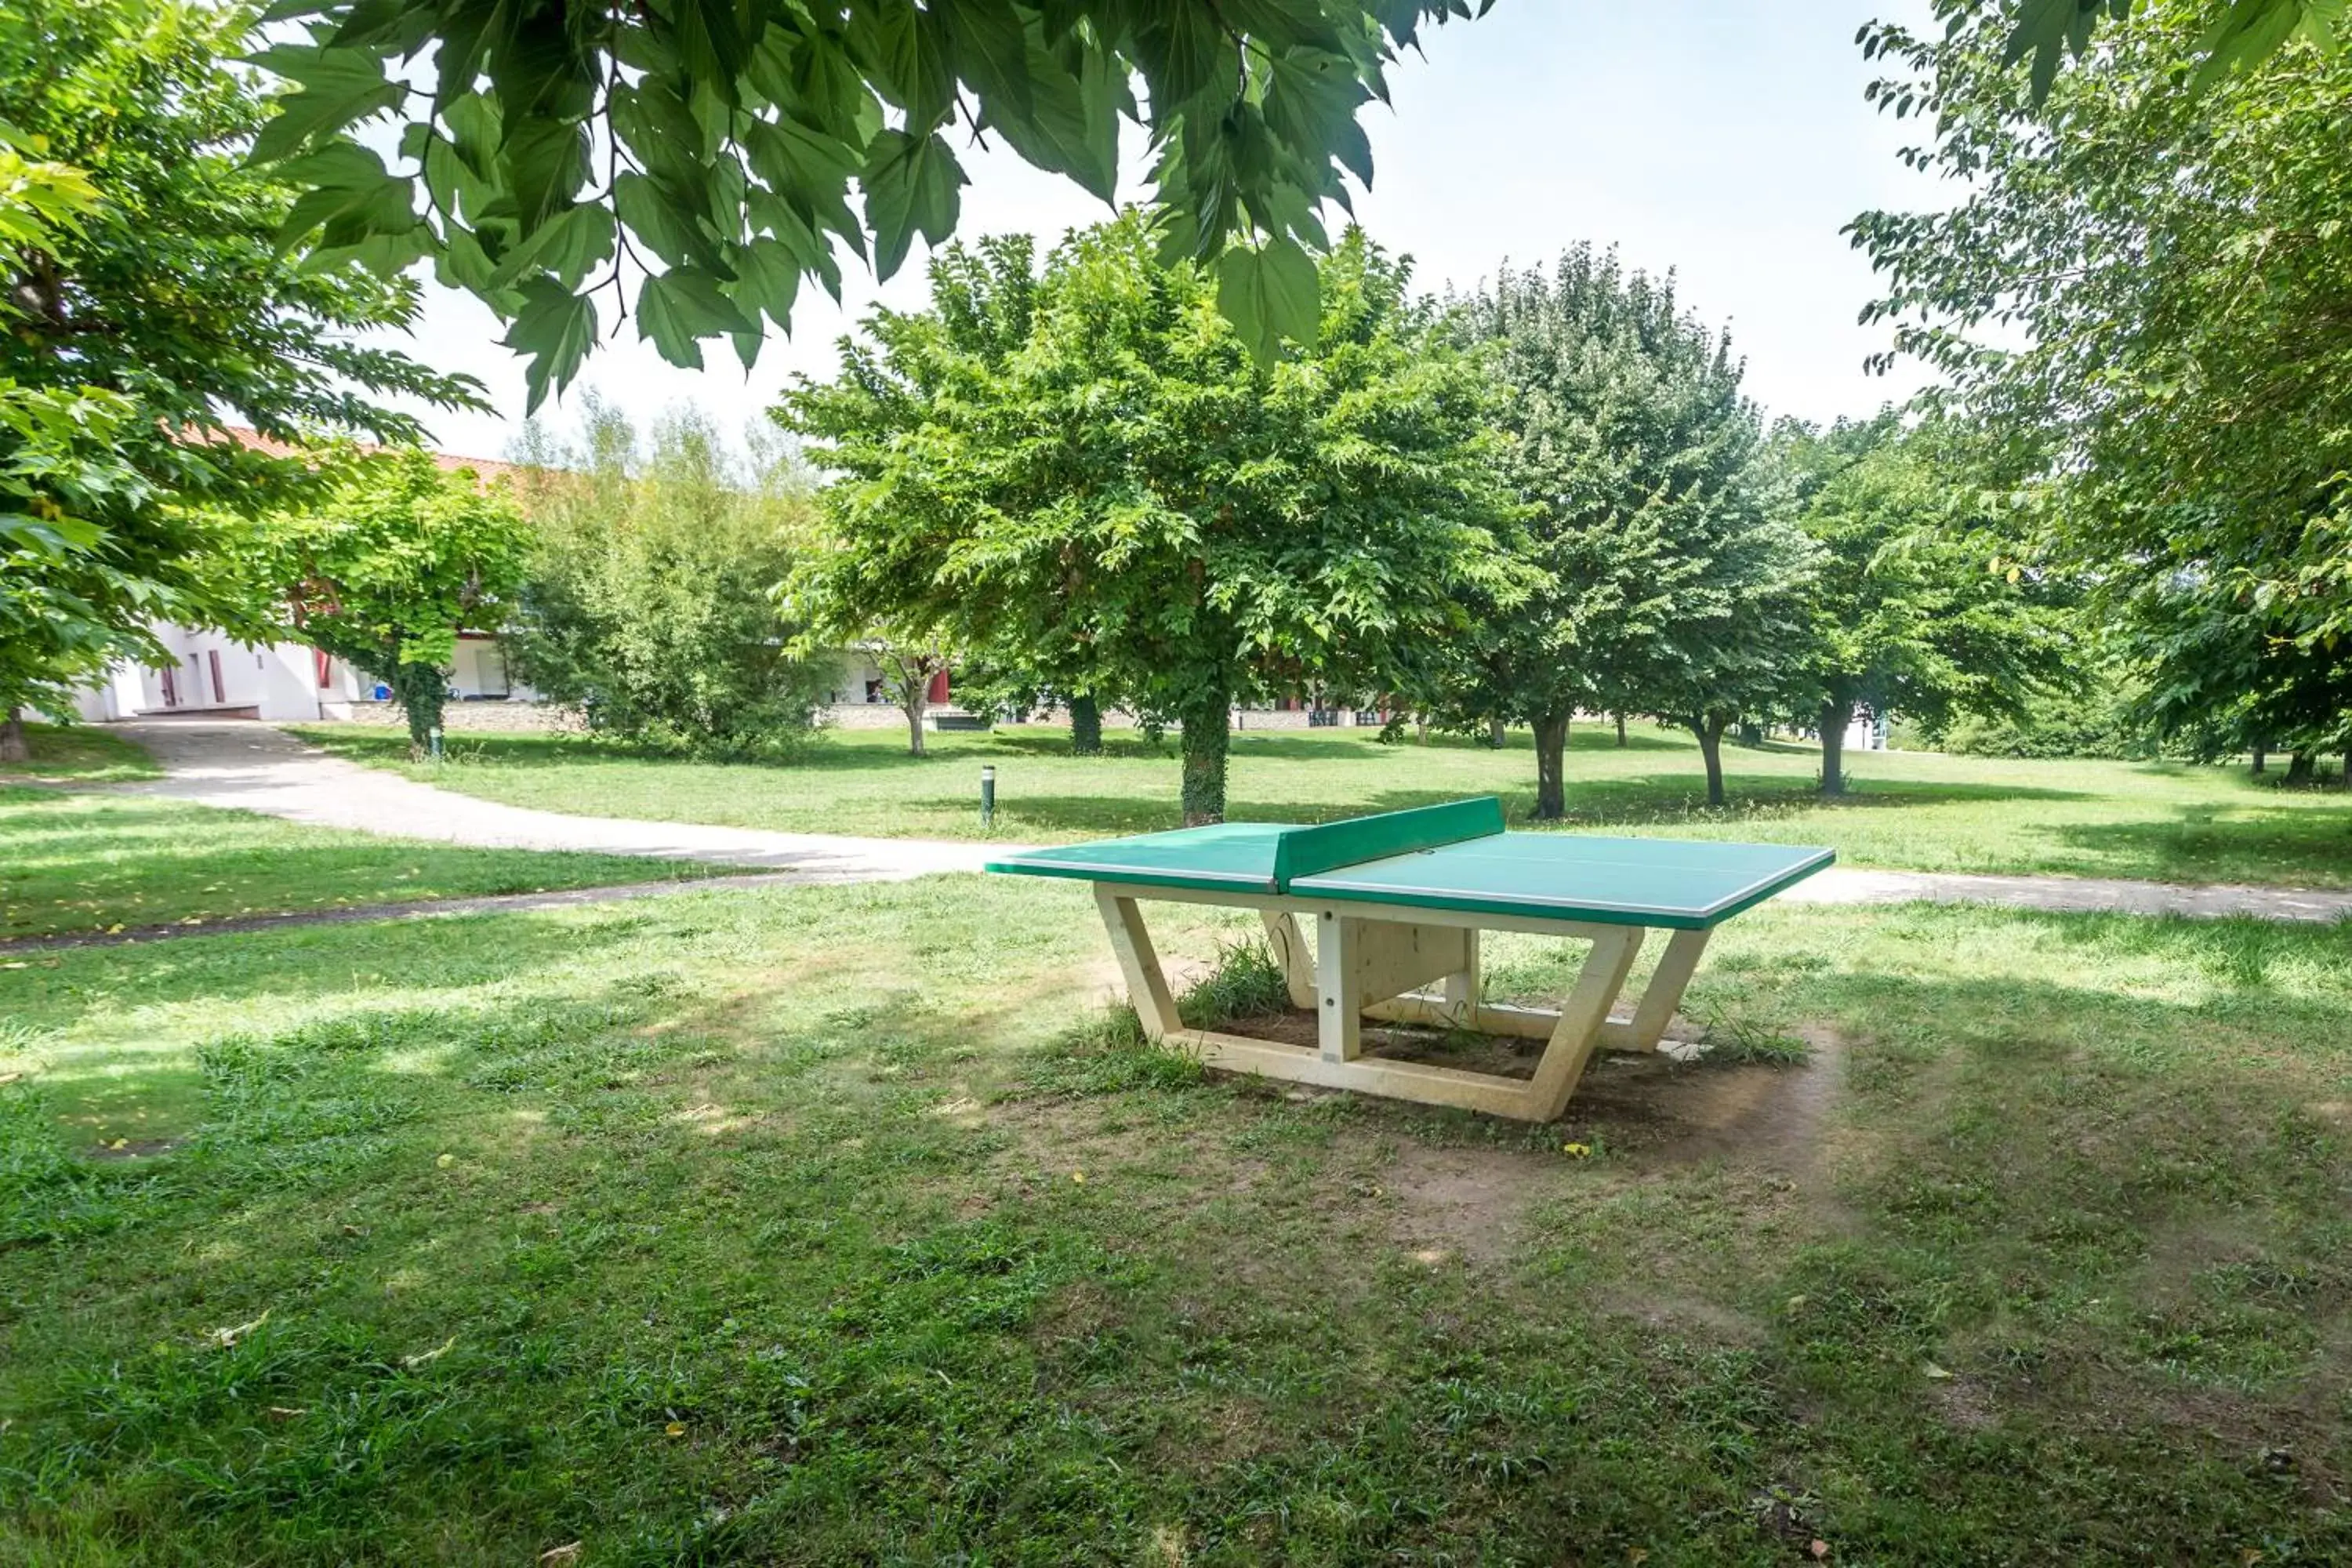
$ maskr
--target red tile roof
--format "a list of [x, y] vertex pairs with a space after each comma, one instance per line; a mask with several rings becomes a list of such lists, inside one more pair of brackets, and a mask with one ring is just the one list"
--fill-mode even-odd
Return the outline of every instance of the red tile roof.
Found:
[[[471, 469], [486, 481], [518, 472], [520, 466], [503, 461], [436, 452], [429, 453], [436, 467], [446, 472]], [[267, 437], [248, 427], [232, 426], [224, 427], [226, 434], [239, 445], [269, 457], [292, 458], [303, 456], [304, 447]], [[373, 443], [355, 442], [356, 448], [364, 453], [394, 450]]]

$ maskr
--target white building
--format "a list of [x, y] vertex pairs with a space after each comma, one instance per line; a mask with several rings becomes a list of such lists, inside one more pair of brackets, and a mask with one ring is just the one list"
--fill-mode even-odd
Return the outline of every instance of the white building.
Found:
[[[293, 721], [349, 719], [356, 705], [389, 700], [390, 690], [362, 672], [307, 645], [290, 641], [262, 647], [234, 642], [221, 633], [153, 622], [150, 628], [174, 661], [155, 668], [127, 662], [113, 666], [102, 679], [76, 695], [79, 717], [93, 721], [172, 716], [239, 718]], [[536, 694], [509, 681], [501, 650], [488, 635], [461, 631], [449, 677], [452, 699], [536, 700]], [[470, 470], [485, 482], [513, 470], [507, 463], [435, 453], [434, 463], [446, 471]], [[230, 427], [226, 435], [244, 446], [278, 456], [296, 456], [297, 449], [241, 427]]]
[[[175, 662], [157, 668], [129, 662], [114, 666], [101, 681], [78, 693], [77, 710], [85, 721], [165, 717], [241, 718], [292, 721], [349, 719], [355, 706], [385, 700], [391, 694], [361, 671], [308, 645], [289, 641], [263, 647], [235, 642], [220, 633], [158, 623], [152, 629]], [[461, 633], [448, 683], [453, 699], [533, 700], [536, 694], [509, 681], [501, 650], [491, 637]]]
[[1872, 715], [1866, 711], [1858, 711], [1849, 723], [1844, 737], [1844, 749], [1849, 752], [1881, 751], [1888, 749], [1889, 723], [1884, 716]]

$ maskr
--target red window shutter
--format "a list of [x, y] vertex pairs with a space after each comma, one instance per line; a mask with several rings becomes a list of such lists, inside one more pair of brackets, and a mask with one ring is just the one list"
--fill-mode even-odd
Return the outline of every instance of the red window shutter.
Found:
[[208, 650], [208, 658], [215, 705], [226, 704], [225, 683], [220, 658], [217, 650]]
[[176, 668], [166, 668], [161, 671], [161, 683], [165, 707], [176, 707], [179, 702], [176, 681]]
[[949, 672], [943, 669], [935, 673], [930, 681], [928, 700], [932, 703], [946, 704], [950, 700], [950, 680]]
[[324, 649], [314, 649], [314, 655], [317, 686], [322, 689], [330, 688], [331, 684], [331, 657]]

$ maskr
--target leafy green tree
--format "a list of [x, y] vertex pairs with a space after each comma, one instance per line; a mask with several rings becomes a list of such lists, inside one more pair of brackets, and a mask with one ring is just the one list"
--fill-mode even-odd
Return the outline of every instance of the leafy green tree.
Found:
[[2263, 754], [2275, 748], [2291, 752], [2290, 781], [2307, 779], [2318, 752], [2352, 746], [2352, 640], [2307, 642], [2282, 634], [2268, 618], [2189, 582], [2145, 584], [2136, 596], [2126, 623], [2127, 639], [2156, 676], [2139, 703], [2144, 715], [2166, 742], [2204, 761], [2251, 751], [2260, 773]]
[[830, 384], [802, 384], [780, 412], [789, 426], [827, 443], [821, 461], [845, 476], [829, 493], [835, 546], [811, 584], [828, 618], [851, 626], [879, 616], [931, 631], [984, 662], [1044, 672], [1086, 671], [1062, 689], [1115, 694], [1148, 721], [1181, 724], [1185, 821], [1222, 819], [1232, 704], [1279, 679], [1380, 689], [1429, 642], [1465, 629], [1464, 590], [1500, 574], [1487, 532], [1499, 512], [1483, 423], [1487, 389], [1474, 367], [1444, 349], [1406, 300], [1407, 268], [1352, 234], [1321, 265], [1322, 317], [1314, 344], [1264, 365], [1215, 309], [1211, 280], [1196, 267], [1162, 267], [1138, 216], [1070, 237], [1036, 279], [1025, 342], [999, 360], [958, 345], [968, 256], [950, 256], [934, 273], [936, 308], [919, 314], [877, 312]]
[[1642, 644], [1620, 678], [1627, 700], [1663, 721], [1689, 729], [1699, 744], [1709, 806], [1727, 805], [1721, 757], [1722, 737], [1733, 725], [1783, 710], [1802, 685], [1811, 651], [1808, 599], [1816, 554], [1809, 540], [1766, 495], [1752, 476], [1694, 514], [1677, 555], [1684, 571], [1676, 587], [1673, 620], [1663, 637]]
[[908, 721], [909, 755], [921, 758], [925, 753], [923, 721], [935, 679], [953, 668], [953, 654], [935, 631], [925, 628], [903, 630], [886, 625], [870, 626], [850, 641], [850, 646], [873, 659], [879, 671], [883, 693], [902, 713]]
[[146, 626], [152, 618], [208, 619], [257, 633], [263, 618], [247, 611], [248, 598], [226, 553], [235, 531], [214, 521], [176, 517], [157, 503], [153, 483], [115, 455], [118, 442], [138, 447], [146, 437], [136, 401], [95, 389], [63, 391], [25, 388], [0, 382], [0, 442], [9, 446], [5, 467], [0, 467], [0, 762], [25, 761], [24, 710], [70, 713], [74, 692], [121, 658], [142, 657], [155, 647]]
[[1442, 706], [1454, 723], [1525, 721], [1534, 732], [1538, 768], [1537, 817], [1556, 819], [1565, 812], [1564, 754], [1571, 718], [1579, 710], [1652, 710], [1662, 670], [1685, 674], [1676, 642], [1723, 614], [1726, 586], [1714, 556], [1756, 520], [1757, 414], [1739, 394], [1741, 369], [1727, 339], [1678, 309], [1673, 281], [1622, 269], [1614, 255], [1578, 246], [1549, 273], [1507, 270], [1456, 307], [1454, 329], [1466, 342], [1482, 345], [1502, 389], [1496, 416], [1512, 437], [1503, 466], [1522, 510], [1504, 537], [1537, 585], [1508, 602], [1483, 605], [1467, 635], [1449, 642]]
[[[2342, 131], [2352, 112], [2352, 58], [2288, 43], [2263, 70], [2209, 72], [2201, 91], [2177, 90], [2214, 38], [2210, 6], [2161, 0], [2104, 29], [2101, 47], [2057, 79], [2038, 109], [2018, 95], [1997, 19], [1969, 13], [1950, 33], [1927, 38], [1883, 26], [1871, 43], [1896, 67], [1881, 95], [1934, 115], [1935, 133], [1912, 160], [1967, 180], [1967, 198], [1946, 212], [1864, 214], [1855, 231], [1887, 279], [1880, 314], [1896, 324], [1895, 351], [1920, 354], [1953, 377], [1968, 410], [2010, 446], [2016, 475], [2049, 480], [2062, 554], [2090, 576], [2095, 612], [2130, 637], [2160, 722], [2182, 719], [2181, 694], [2210, 710], [2259, 695], [2269, 669], [2326, 656], [2352, 635], [2352, 161], [2343, 157]], [[2254, 684], [2232, 692], [2220, 679], [2234, 670]]]
[[[786, 327], [802, 279], [812, 274], [838, 296], [838, 245], [891, 275], [919, 234], [937, 244], [954, 231], [964, 178], [953, 145], [963, 134], [996, 136], [1029, 162], [1112, 200], [1123, 119], [1147, 129], [1163, 254], [1217, 264], [1219, 300], [1262, 356], [1315, 329], [1316, 272], [1306, 251], [1327, 243], [1317, 212], [1343, 194], [1342, 170], [1369, 184], [1372, 159], [1357, 111], [1384, 91], [1384, 68], [1429, 20], [1472, 14], [1468, 0], [856, 0], [824, 8], [791, 0], [665, 0], [635, 5], [560, 0], [493, 6], [478, 0], [295, 0], [272, 15], [312, 19], [308, 40], [278, 42], [262, 60], [294, 87], [259, 152], [308, 191], [286, 231], [393, 270], [430, 254], [446, 280], [476, 292], [513, 326], [508, 342], [530, 354], [531, 399], [569, 380], [599, 333], [598, 294], [620, 296], [634, 277], [638, 330], [675, 363], [699, 367], [702, 342], [726, 336], [750, 363], [767, 321]], [[383, 115], [402, 128], [395, 167], [351, 132]]]
[[769, 454], [745, 472], [709, 418], [689, 411], [656, 424], [645, 458], [625, 416], [590, 397], [577, 443], [566, 447], [536, 428], [524, 444], [515, 489], [534, 532], [529, 567], [502, 639], [513, 672], [552, 701], [578, 710], [593, 731], [675, 752], [727, 756], [787, 754], [807, 737], [825, 673], [793, 649], [799, 628], [781, 610], [772, 591], [805, 552], [814, 525], [814, 479], [788, 454]]
[[62, 707], [73, 687], [121, 658], [166, 658], [147, 625], [163, 618], [266, 636], [270, 608], [235, 571], [218, 510], [267, 506], [316, 482], [307, 464], [247, 447], [224, 433], [236, 420], [288, 443], [341, 431], [397, 442], [416, 435], [415, 421], [369, 401], [381, 393], [450, 406], [474, 401], [472, 384], [435, 375], [395, 353], [354, 342], [360, 333], [412, 321], [416, 290], [348, 264], [304, 265], [279, 253], [275, 241], [294, 198], [242, 160], [268, 108], [256, 88], [226, 62], [244, 47], [244, 14], [133, 0], [31, 0], [0, 9], [0, 717], [27, 706]]
[[1812, 620], [1804, 679], [1817, 705], [1803, 716], [1822, 737], [1823, 795], [1843, 794], [1843, 738], [1857, 710], [1882, 718], [1898, 713], [1937, 730], [1957, 711], [2022, 721], [2034, 699], [2072, 689], [2079, 658], [2063, 584], [2022, 564], [2032, 543], [2017, 520], [1970, 470], [1965, 433], [1955, 421], [1932, 419], [1912, 429], [1891, 409], [1866, 422], [1839, 422], [1824, 431], [1790, 420], [1773, 431], [1774, 456], [1796, 491], [1796, 520], [1817, 546], [1807, 595]]
[[297, 636], [389, 685], [404, 710], [413, 757], [424, 757], [440, 721], [458, 631], [499, 627], [522, 579], [530, 539], [512, 495], [483, 485], [471, 469], [442, 470], [428, 453], [415, 449], [354, 459], [316, 500], [265, 520], [255, 532], [253, 578], [282, 598]]

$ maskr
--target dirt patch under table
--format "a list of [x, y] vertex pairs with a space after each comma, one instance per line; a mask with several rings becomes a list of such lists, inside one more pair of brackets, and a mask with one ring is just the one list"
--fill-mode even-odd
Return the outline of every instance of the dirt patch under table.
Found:
[[[1782, 1191], [1827, 1186], [1827, 1116], [1843, 1079], [1843, 1046], [1833, 1031], [1802, 1030], [1811, 1051], [1808, 1061], [1790, 1066], [1710, 1063], [1682, 1053], [1597, 1053], [1560, 1122], [1517, 1148], [1410, 1137], [1393, 1148], [1376, 1179], [1394, 1208], [1394, 1231], [1410, 1256], [1433, 1266], [1454, 1255], [1488, 1263], [1517, 1253], [1528, 1208], [1555, 1195], [1589, 1168], [1561, 1156], [1560, 1144], [1602, 1151], [1606, 1170], [1631, 1181], [1676, 1166], [1714, 1163], [1750, 1171]], [[1361, 1034], [1363, 1054], [1519, 1078], [1531, 1076], [1544, 1042], [1366, 1021]], [[1318, 1034], [1314, 1014], [1293, 1009], [1219, 1026], [1229, 1032], [1312, 1048]], [[1322, 1099], [1348, 1091], [1289, 1089], [1289, 1099]]]

